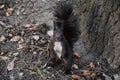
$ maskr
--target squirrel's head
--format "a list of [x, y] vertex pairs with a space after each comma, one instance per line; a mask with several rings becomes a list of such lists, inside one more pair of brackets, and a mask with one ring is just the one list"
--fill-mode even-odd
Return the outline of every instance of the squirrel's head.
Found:
[[54, 22], [54, 35], [57, 41], [62, 41], [64, 37], [63, 30], [64, 26], [63, 28], [64, 24], [65, 23], [60, 20], [57, 20], [55, 21]]

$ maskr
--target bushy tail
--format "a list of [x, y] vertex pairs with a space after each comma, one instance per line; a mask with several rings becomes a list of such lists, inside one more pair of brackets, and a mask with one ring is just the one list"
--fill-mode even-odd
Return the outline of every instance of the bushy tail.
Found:
[[73, 13], [73, 9], [72, 5], [68, 3], [65, 1], [58, 1], [56, 4], [55, 8], [54, 6], [54, 15], [57, 19], [55, 20], [62, 20], [62, 22], [64, 22], [63, 28], [64, 26], [63, 31], [63, 33], [64, 35], [71, 47], [73, 47], [73, 44], [78, 40], [80, 33], [78, 20], [78, 16]]

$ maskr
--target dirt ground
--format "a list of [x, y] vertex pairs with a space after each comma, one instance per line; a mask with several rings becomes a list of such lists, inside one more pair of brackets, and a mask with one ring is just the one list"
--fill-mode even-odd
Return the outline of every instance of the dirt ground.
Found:
[[[52, 13], [52, 8], [55, 4], [54, 3], [58, 0], [2, 0], [4, 1], [0, 1], [0, 5], [4, 5], [4, 7], [0, 9], [0, 80], [72, 80], [76, 79], [73, 76], [64, 74], [64, 68], [62, 63], [61, 65], [54, 67], [55, 68], [49, 67], [45, 68], [47, 62], [46, 53], [47, 46], [49, 42], [49, 36], [47, 35], [47, 31], [53, 28], [53, 24], [52, 22], [53, 18]], [[75, 59], [72, 68], [71, 73], [78, 77], [77, 80], [104, 80], [99, 78], [102, 76], [98, 76], [92, 77], [83, 75], [86, 70], [89, 70], [90, 74], [95, 73], [95, 75], [99, 74], [106, 75], [107, 80], [111, 79], [111, 76], [113, 76], [113, 70], [109, 68], [108, 64], [105, 59], [100, 59], [102, 60], [98, 61], [91, 55], [87, 55], [86, 57], [86, 53], [84, 45], [80, 39], [78, 43], [77, 41], [75, 45], [74, 51], [79, 54], [80, 52], [80, 60], [79, 58]], [[89, 65], [92, 61], [96, 67], [97, 68], [92, 69], [90, 65]], [[10, 7], [12, 9], [14, 9], [9, 11]], [[98, 64], [99, 61], [99, 66]]]

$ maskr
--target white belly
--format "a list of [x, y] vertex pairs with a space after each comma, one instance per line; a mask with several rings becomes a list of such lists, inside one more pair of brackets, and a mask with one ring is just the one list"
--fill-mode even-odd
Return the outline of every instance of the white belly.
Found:
[[62, 54], [63, 47], [62, 49], [62, 43], [60, 42], [55, 42], [54, 45], [54, 50], [59, 58], [61, 58]]

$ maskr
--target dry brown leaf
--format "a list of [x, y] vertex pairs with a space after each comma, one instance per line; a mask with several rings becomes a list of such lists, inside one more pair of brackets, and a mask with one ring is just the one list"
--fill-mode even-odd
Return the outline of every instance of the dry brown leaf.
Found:
[[95, 68], [95, 66], [93, 62], [90, 62], [90, 66], [91, 68]]
[[83, 72], [83, 76], [90, 76], [91, 74], [92, 73], [88, 70], [86, 70]]
[[93, 73], [89, 76], [93, 78], [97, 75], [94, 73]]
[[81, 77], [77, 76], [79, 75], [73, 74], [70, 76], [74, 79], [78, 79], [77, 80]]
[[9, 16], [14, 10], [14, 8], [8, 8], [6, 14], [6, 16]]
[[6, 16], [10, 16], [11, 15], [7, 12], [6, 11]]
[[74, 53], [74, 54], [76, 58], [80, 58], [80, 54], [78, 53]]
[[4, 4], [2, 5], [0, 5], [0, 9], [2, 9], [6, 6]]
[[14, 10], [14, 8], [8, 8], [7, 11], [10, 15]]

